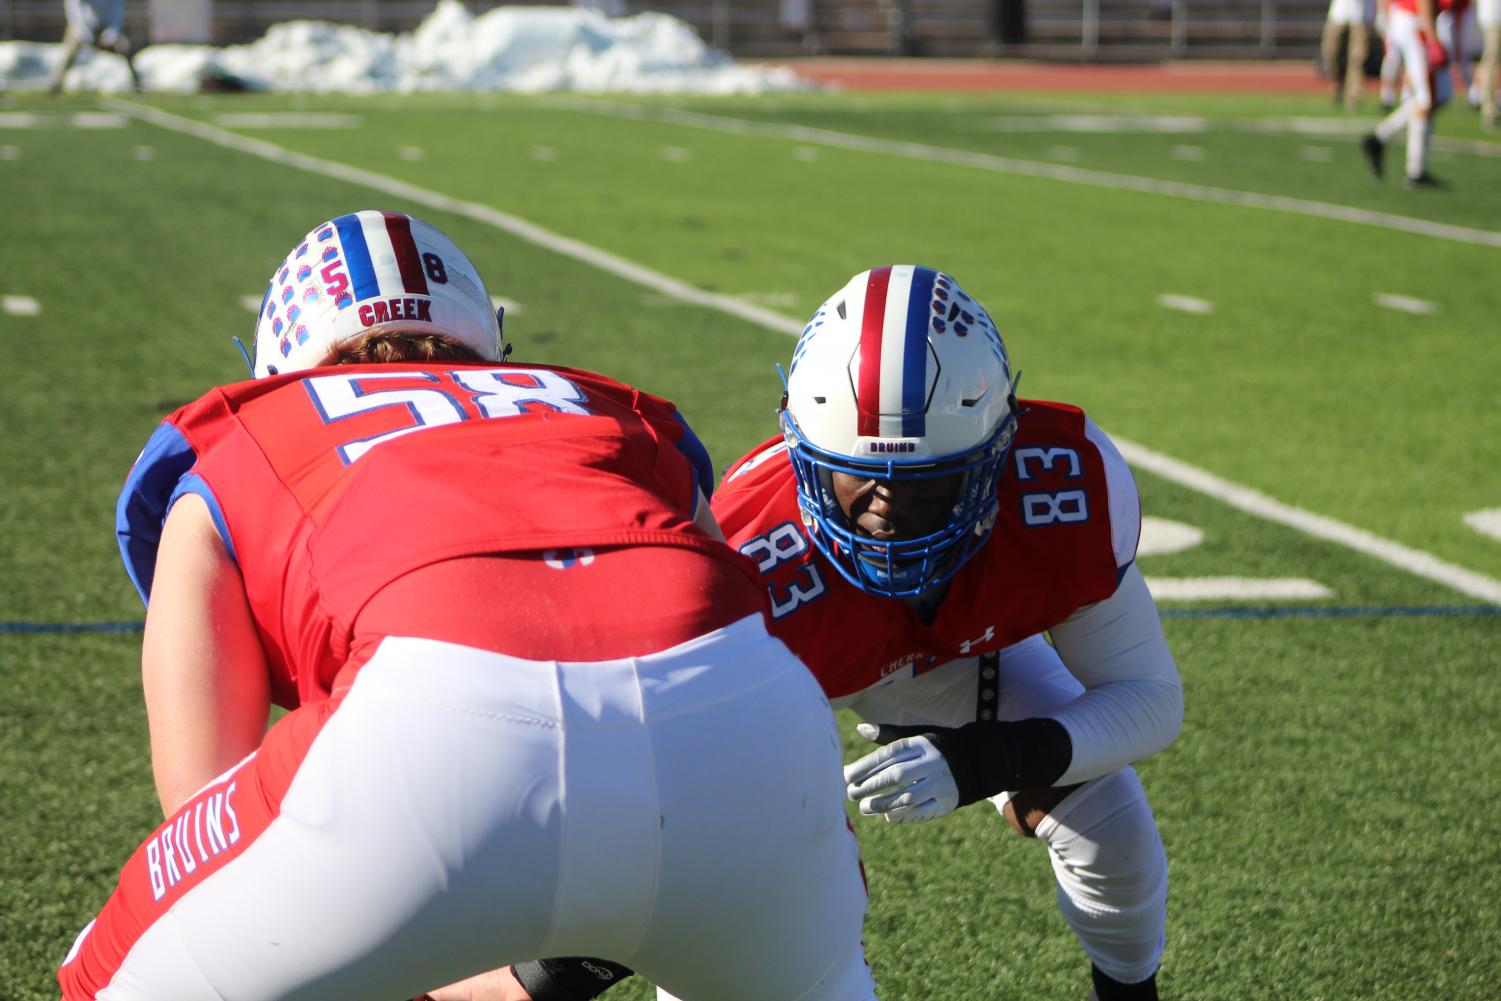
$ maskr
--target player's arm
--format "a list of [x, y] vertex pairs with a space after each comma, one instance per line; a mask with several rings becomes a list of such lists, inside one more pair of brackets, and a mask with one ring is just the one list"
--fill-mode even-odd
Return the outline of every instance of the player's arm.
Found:
[[1183, 710], [1181, 683], [1152, 598], [1134, 562], [1140, 523], [1139, 496], [1127, 466], [1110, 440], [1089, 422], [1088, 435], [1104, 458], [1111, 539], [1119, 580], [1112, 596], [1078, 609], [1049, 632], [1062, 661], [1087, 689], [1079, 698], [1047, 716], [1015, 721], [977, 721], [958, 728], [908, 727], [861, 725], [861, 734], [884, 746], [845, 768], [848, 795], [867, 814], [881, 813], [894, 822], [924, 821], [1001, 792], [1078, 784], [1161, 750], [1178, 736]]
[[1081, 609], [1050, 632], [1061, 658], [1087, 689], [1078, 698], [1047, 716], [1014, 721], [976, 721], [957, 728], [860, 724], [860, 734], [884, 746], [845, 767], [847, 792], [865, 814], [880, 814], [894, 822], [925, 821], [1002, 792], [1078, 784], [1161, 750], [1174, 740], [1181, 725], [1183, 702], [1177, 670], [1162, 632], [1155, 605], [1138, 570], [1131, 564], [1113, 596]]
[[1438, 34], [1436, 20], [1436, 13], [1433, 0], [1416, 0], [1416, 11], [1419, 22], [1426, 34], [1426, 40], [1437, 44]]
[[256, 749], [264, 734], [270, 705], [269, 674], [237, 566], [216, 529], [206, 501], [189, 492], [173, 505], [163, 525], [147, 612], [142, 652], [142, 675], [150, 735], [153, 775], [164, 812], [170, 814], [195, 792]]
[[720, 542], [725, 542], [725, 536], [715, 516], [712, 511], [710, 501], [704, 495], [703, 491], [699, 490], [697, 495], [693, 519], [695, 524], [713, 539]]
[[1054, 784], [1065, 785], [1083, 782], [1158, 752], [1175, 740], [1182, 726], [1183, 698], [1180, 678], [1161, 626], [1159, 612], [1137, 566], [1128, 566], [1115, 593], [1108, 599], [1080, 609], [1049, 632], [1062, 661], [1087, 689], [1082, 695], [1049, 716], [1068, 731], [1071, 750], [1069, 766]]

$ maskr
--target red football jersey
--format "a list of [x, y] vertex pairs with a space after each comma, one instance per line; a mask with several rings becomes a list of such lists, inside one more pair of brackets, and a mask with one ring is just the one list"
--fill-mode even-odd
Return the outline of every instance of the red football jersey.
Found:
[[203, 495], [239, 567], [270, 664], [274, 701], [288, 707], [326, 695], [349, 653], [352, 622], [372, 595], [403, 574], [440, 561], [466, 556], [635, 545], [686, 546], [740, 562], [691, 523], [698, 494], [713, 484], [707, 454], [671, 404], [600, 375], [556, 367], [449, 362], [324, 368], [217, 388], [166, 418], [131, 471], [117, 509], [117, 529], [126, 566], [144, 599], [148, 597], [162, 521], [172, 500], [186, 491]]
[[1022, 399], [1016, 437], [998, 488], [1000, 509], [991, 538], [958, 572], [932, 623], [926, 623], [904, 601], [867, 594], [848, 582], [812, 545], [800, 515], [793, 471], [781, 437], [765, 442], [729, 470], [712, 506], [730, 544], [758, 563], [768, 590], [770, 627], [810, 668], [830, 698], [841, 698], [960, 657], [997, 650], [1058, 624], [1077, 609], [1110, 596], [1134, 556], [1140, 513], [1133, 482], [1120, 455], [1079, 409], [1061, 404]]

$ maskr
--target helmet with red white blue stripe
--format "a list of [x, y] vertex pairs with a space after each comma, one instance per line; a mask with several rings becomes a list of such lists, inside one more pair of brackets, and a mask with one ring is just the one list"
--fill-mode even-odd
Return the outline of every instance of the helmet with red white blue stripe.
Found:
[[[997, 485], [1015, 429], [1014, 382], [1003, 341], [986, 310], [947, 275], [925, 267], [897, 265], [860, 272], [818, 309], [799, 339], [789, 370], [781, 421], [797, 483], [801, 512], [814, 544], [845, 578], [866, 592], [889, 597], [916, 597], [945, 584], [988, 538], [998, 511]], [[879, 540], [858, 532], [834, 497], [833, 473], [890, 481], [958, 477], [954, 503], [942, 528], [920, 537]]]
[[447, 335], [472, 349], [486, 360], [500, 360], [504, 354], [499, 315], [474, 265], [445, 234], [427, 222], [401, 213], [367, 210], [340, 216], [314, 228], [294, 247], [270, 279], [257, 321], [252, 373], [257, 378], [315, 367], [325, 362], [335, 346], [373, 331], [397, 330]]

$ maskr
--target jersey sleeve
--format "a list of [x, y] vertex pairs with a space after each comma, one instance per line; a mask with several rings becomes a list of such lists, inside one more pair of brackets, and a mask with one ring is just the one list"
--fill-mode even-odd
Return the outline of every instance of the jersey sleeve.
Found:
[[1086, 781], [1162, 750], [1179, 735], [1183, 716], [1183, 692], [1176, 665], [1162, 630], [1158, 611], [1137, 567], [1128, 566], [1114, 595], [1079, 611], [1049, 631], [1062, 662], [1086, 689], [1081, 695], [1049, 715], [1066, 726], [1073, 745], [1072, 764], [1056, 784], [1065, 785]]
[[715, 484], [714, 468], [709, 452], [684, 416], [670, 401], [639, 391], [635, 403], [635, 410], [660, 434], [670, 441], [687, 462], [691, 471], [695, 489], [694, 502], [690, 509], [696, 516], [697, 496], [711, 497]]
[[1139, 494], [1129, 467], [1112, 441], [1093, 422], [1085, 417], [1085, 435], [1098, 451], [1104, 467], [1112, 545], [1118, 570], [1122, 572], [1134, 561], [1139, 543], [1141, 523], [1141, 512]]
[[198, 452], [182, 429], [170, 419], [158, 426], [128, 474], [116, 504], [116, 537], [126, 573], [144, 603], [148, 604], [163, 524], [173, 504], [186, 493], [198, 494], [206, 503], [217, 529], [234, 559], [235, 552], [222, 508], [209, 485], [194, 472], [198, 459]]

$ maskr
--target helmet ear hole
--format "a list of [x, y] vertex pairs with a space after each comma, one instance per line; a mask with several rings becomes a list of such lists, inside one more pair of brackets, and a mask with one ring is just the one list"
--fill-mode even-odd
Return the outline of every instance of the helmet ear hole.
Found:
[[846, 300], [841, 299], [836, 306], [836, 311], [841, 320], [847, 320]]

